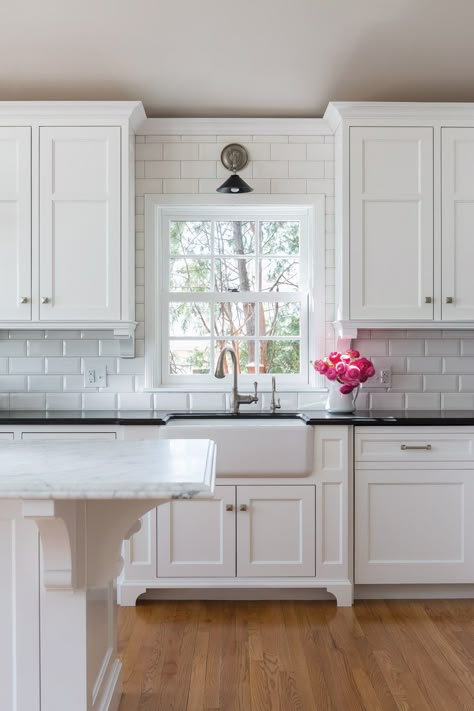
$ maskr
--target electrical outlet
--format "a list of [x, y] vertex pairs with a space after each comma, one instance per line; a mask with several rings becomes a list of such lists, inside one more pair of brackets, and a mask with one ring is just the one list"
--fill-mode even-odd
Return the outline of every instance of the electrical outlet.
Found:
[[365, 387], [369, 390], [380, 388], [381, 389], [387, 389], [391, 387], [392, 377], [391, 371], [391, 367], [377, 368], [375, 375], [371, 378], [365, 383]]
[[107, 373], [106, 366], [100, 362], [100, 359], [84, 359], [83, 369], [84, 373], [84, 387], [89, 388], [107, 387]]

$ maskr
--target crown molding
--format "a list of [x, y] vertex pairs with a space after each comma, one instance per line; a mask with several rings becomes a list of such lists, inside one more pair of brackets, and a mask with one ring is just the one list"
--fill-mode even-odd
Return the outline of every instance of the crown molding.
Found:
[[291, 118], [148, 118], [142, 124], [139, 131], [140, 135], [215, 135], [238, 136], [265, 135], [332, 135], [332, 130], [325, 119]]
[[474, 120], [474, 103], [426, 102], [330, 102], [325, 112], [324, 119], [334, 132], [342, 121], [381, 120], [388, 118], [406, 120], [426, 120], [430, 122], [439, 121]]
[[14, 101], [0, 101], [0, 121], [16, 118], [23, 120], [27, 118], [36, 121], [43, 119], [57, 119], [61, 117], [69, 118], [75, 116], [91, 120], [95, 118], [102, 119], [109, 116], [115, 120], [128, 121], [133, 129], [137, 130], [146, 119], [146, 116], [142, 102], [138, 101]]

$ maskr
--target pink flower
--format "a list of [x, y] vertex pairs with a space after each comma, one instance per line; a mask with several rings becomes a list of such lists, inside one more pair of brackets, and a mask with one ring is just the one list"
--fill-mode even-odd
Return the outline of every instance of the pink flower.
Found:
[[327, 379], [331, 381], [333, 381], [337, 379], [337, 374], [335, 368], [329, 368], [326, 374]]
[[347, 368], [347, 376], [352, 380], [357, 380], [360, 378], [361, 372], [360, 368], [353, 364]]
[[340, 392], [343, 394], [348, 394], [352, 392], [354, 388], [353, 386], [346, 384], [345, 384], [340, 387]]
[[314, 367], [316, 371], [322, 374], [326, 373], [328, 369], [328, 365], [322, 360], [318, 360], [314, 362]]
[[339, 376], [345, 374], [348, 369], [347, 365], [343, 362], [341, 361], [336, 364], [335, 369]]
[[360, 354], [359, 350], [349, 349], [348, 348], [347, 353], [351, 358], [359, 358]]
[[347, 364], [351, 362], [351, 358], [350, 355], [346, 354], [342, 354], [341, 357], [341, 361]]
[[375, 376], [375, 369], [371, 363], [366, 370], [366, 373], [367, 377], [372, 377], [374, 374]]
[[331, 363], [335, 364], [339, 362], [341, 358], [341, 354], [338, 352], [331, 352], [329, 355], [329, 359], [331, 362]]

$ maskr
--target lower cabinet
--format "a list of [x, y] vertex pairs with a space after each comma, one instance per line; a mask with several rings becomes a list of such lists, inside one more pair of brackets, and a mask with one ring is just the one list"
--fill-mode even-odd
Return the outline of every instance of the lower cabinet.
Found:
[[191, 501], [177, 500], [157, 508], [157, 577], [216, 577], [315, 576], [315, 486], [266, 486], [217, 486], [214, 500], [207, 501]]
[[458, 432], [453, 428], [446, 432], [412, 427], [406, 434], [397, 430], [370, 432], [368, 427], [356, 435], [356, 452], [355, 485], [355, 584], [433, 584], [474, 583], [474, 462], [469, 461], [473, 456], [474, 430]]

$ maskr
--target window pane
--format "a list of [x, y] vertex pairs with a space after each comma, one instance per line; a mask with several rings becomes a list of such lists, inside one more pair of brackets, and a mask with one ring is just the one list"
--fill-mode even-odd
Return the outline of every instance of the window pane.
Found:
[[237, 292], [255, 290], [255, 259], [237, 259], [229, 258], [227, 259], [215, 259], [215, 291], [222, 292], [235, 291]]
[[182, 302], [178, 303], [174, 302], [169, 304], [169, 314], [170, 336], [204, 336], [209, 335], [211, 330], [210, 307], [209, 303], [194, 303]]
[[300, 289], [299, 278], [299, 261], [294, 259], [276, 258], [274, 259], [261, 259], [260, 266], [261, 290], [264, 291], [279, 292], [277, 291], [286, 292], [297, 291]]
[[199, 341], [184, 341], [170, 340], [170, 346], [169, 355], [170, 359], [169, 370], [170, 374], [186, 375], [199, 374], [210, 374], [210, 348], [209, 341], [205, 340]]
[[187, 221], [181, 221], [177, 222], [170, 222], [170, 255], [182, 255], [186, 254], [195, 255], [210, 254], [211, 250], [211, 222]]
[[[233, 348], [236, 354], [237, 359], [238, 373], [255, 373], [256, 342], [253, 340], [218, 340], [215, 345], [215, 358], [216, 362], [221, 351], [224, 346], [229, 346]], [[232, 373], [232, 365], [231, 356], [227, 355], [226, 358], [225, 373]]]
[[220, 336], [255, 336], [255, 304], [251, 303], [235, 303], [228, 302], [215, 304], [215, 335]]
[[300, 303], [282, 303], [274, 302], [272, 303], [264, 303], [260, 304], [261, 314], [264, 319], [260, 319], [261, 329], [260, 335], [265, 336], [300, 336]]
[[211, 264], [210, 260], [202, 259], [170, 259], [170, 291], [181, 292], [201, 292], [210, 290]]
[[215, 222], [215, 247], [214, 249], [216, 254], [233, 254], [242, 255], [253, 254], [255, 251], [255, 223], [250, 222], [231, 221], [227, 222]]
[[260, 226], [261, 234], [261, 254], [286, 255], [299, 255], [300, 222], [278, 221], [276, 222], [262, 222]]
[[280, 374], [284, 373], [289, 374], [299, 374], [300, 370], [300, 345], [299, 341], [270, 341], [260, 341], [260, 372], [265, 373]]

